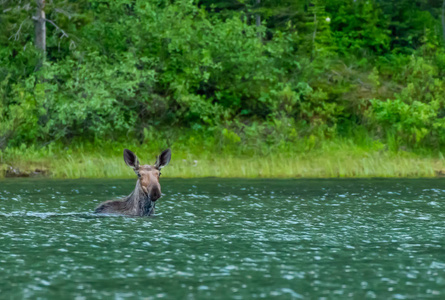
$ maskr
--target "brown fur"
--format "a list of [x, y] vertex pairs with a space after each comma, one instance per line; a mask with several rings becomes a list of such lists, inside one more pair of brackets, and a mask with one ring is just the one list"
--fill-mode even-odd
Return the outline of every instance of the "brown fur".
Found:
[[121, 200], [109, 200], [102, 203], [96, 208], [95, 213], [101, 213], [120, 214], [132, 216], [149, 216], [155, 213], [155, 201], [152, 201], [149, 196], [144, 192], [140, 186], [140, 180], [138, 180], [136, 184], [135, 190], [128, 196]]

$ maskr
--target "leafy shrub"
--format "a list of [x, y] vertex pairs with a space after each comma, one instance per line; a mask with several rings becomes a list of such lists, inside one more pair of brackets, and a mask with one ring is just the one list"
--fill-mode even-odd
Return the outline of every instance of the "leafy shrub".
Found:
[[382, 131], [388, 130], [396, 134], [401, 143], [416, 145], [424, 145], [438, 147], [445, 141], [444, 135], [445, 131], [445, 82], [439, 75], [438, 68], [430, 62], [421, 57], [417, 57], [413, 56], [408, 64], [404, 67], [400, 73], [395, 76], [398, 81], [402, 82], [406, 81], [406, 86], [398, 93], [395, 94], [395, 99], [385, 101], [377, 100], [371, 100], [371, 107], [368, 113], [371, 123], [377, 126]]

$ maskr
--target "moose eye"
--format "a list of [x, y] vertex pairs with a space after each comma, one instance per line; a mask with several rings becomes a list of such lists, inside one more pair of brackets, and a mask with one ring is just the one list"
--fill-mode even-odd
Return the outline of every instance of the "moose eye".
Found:
[[158, 176], [160, 177], [161, 176], [161, 172], [160, 171]]
[[141, 175], [139, 173], [137, 174], [138, 178], [141, 178]]

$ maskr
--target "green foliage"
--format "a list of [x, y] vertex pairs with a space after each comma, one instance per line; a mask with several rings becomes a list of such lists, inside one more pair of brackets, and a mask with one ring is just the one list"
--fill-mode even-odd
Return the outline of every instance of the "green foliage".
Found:
[[[97, 0], [67, 1], [54, 0], [47, 3], [47, 49], [44, 60], [42, 54], [34, 49], [34, 1], [3, 1], [0, 6], [4, 13], [0, 20], [3, 29], [0, 33], [0, 149], [59, 142], [65, 144], [89, 142], [100, 144], [110, 140], [119, 141], [123, 139], [165, 146], [175, 143], [190, 145], [196, 143], [209, 149], [215, 145], [218, 151], [233, 151], [242, 145], [244, 153], [263, 154], [278, 151], [292, 152], [299, 140], [307, 139], [308, 151], [322, 140], [332, 139], [359, 129], [384, 141], [402, 146], [440, 149], [443, 142], [445, 53], [440, 25], [440, 2], [429, 0], [404, 1], [288, 0], [237, 1], [227, 0], [210, 1], [122, 0], [107, 1]], [[195, 134], [183, 139], [177, 133], [187, 129], [194, 130]], [[261, 17], [261, 25], [256, 24], [256, 16]]]
[[425, 145], [439, 148], [445, 141], [444, 137], [445, 129], [445, 82], [439, 74], [437, 66], [433, 64], [433, 61], [428, 61], [420, 57], [412, 57], [408, 64], [401, 69], [401, 72], [394, 76], [397, 81], [406, 83], [406, 85], [400, 92], [395, 94], [395, 99], [385, 101], [375, 100], [371, 100], [372, 108], [370, 111], [370, 116], [371, 122], [378, 125], [381, 131], [390, 131], [397, 135], [397, 139], [401, 143], [415, 145]]
[[370, 53], [381, 54], [389, 49], [390, 33], [387, 23], [381, 11], [375, 1], [350, 1], [346, 2], [341, 0], [328, 0], [326, 9], [332, 17], [331, 24], [331, 28], [334, 40], [337, 45], [338, 50], [341, 54], [346, 56], [351, 55], [359, 55], [364, 56]]

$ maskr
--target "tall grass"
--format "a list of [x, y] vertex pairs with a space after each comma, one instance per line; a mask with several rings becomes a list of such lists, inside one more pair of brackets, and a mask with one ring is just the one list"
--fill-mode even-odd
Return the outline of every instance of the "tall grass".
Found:
[[[378, 142], [371, 142], [365, 139], [355, 140], [338, 138], [331, 141], [325, 141], [315, 146], [312, 142], [303, 142], [294, 150], [281, 151], [277, 150], [271, 153], [263, 155], [258, 153], [227, 151], [216, 152], [209, 149], [199, 148], [172, 147], [172, 160], [169, 166], [164, 169], [162, 177], [238, 177], [253, 178], [257, 177], [286, 178], [371, 177], [435, 177], [436, 171], [445, 170], [445, 163], [439, 157], [432, 155], [421, 155], [410, 152], [385, 150], [385, 146]], [[93, 144], [79, 144], [68, 149], [61, 146], [20, 148], [8, 149], [2, 155], [0, 164], [4, 170], [11, 165], [23, 171], [31, 171], [35, 169], [48, 170], [50, 176], [54, 178], [121, 178], [134, 177], [134, 172], [124, 164], [122, 155], [123, 145], [111, 143], [98, 147]], [[129, 148], [137, 154], [142, 164], [154, 164], [158, 152], [153, 146], [141, 145], [134, 145]]]

